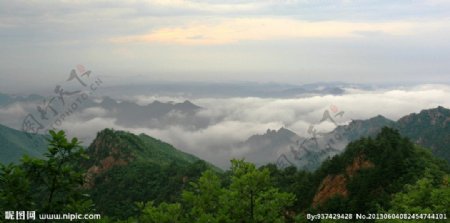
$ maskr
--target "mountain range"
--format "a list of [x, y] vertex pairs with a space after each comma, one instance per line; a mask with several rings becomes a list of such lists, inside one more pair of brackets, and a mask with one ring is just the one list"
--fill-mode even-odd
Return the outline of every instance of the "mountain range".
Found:
[[128, 86], [120, 86], [106, 87], [102, 90], [108, 95], [119, 96], [117, 92], [129, 95], [160, 95], [194, 97], [212, 97], [216, 98], [229, 97], [254, 97], [269, 98], [273, 97], [284, 98], [299, 97], [311, 95], [340, 95], [345, 94], [345, 88], [371, 89], [371, 86], [360, 84], [353, 84], [337, 82], [329, 83], [293, 84], [269, 83], [247, 82], [223, 83], [182, 82], [152, 82], [154, 83], [136, 84], [132, 87]]
[[45, 136], [37, 134], [27, 134], [21, 131], [16, 130], [2, 125], [0, 125], [0, 163], [6, 164], [7, 163], [17, 163], [25, 154], [34, 157], [42, 157], [43, 153], [47, 151], [47, 146], [48, 144]]
[[[275, 185], [282, 190], [293, 194], [298, 198], [292, 206], [292, 211], [305, 211], [309, 213], [332, 213], [336, 211], [349, 210], [353, 212], [376, 212], [379, 207], [388, 208], [397, 207], [389, 203], [396, 194], [401, 193], [405, 185], [412, 185], [418, 180], [432, 180], [434, 189], [442, 188], [442, 180], [448, 171], [448, 163], [433, 156], [440, 154], [440, 158], [447, 158], [448, 150], [448, 124], [449, 110], [441, 107], [406, 116], [395, 122], [380, 116], [365, 120], [355, 120], [345, 126], [340, 126], [329, 133], [320, 135], [319, 143], [309, 139], [303, 139], [288, 129], [268, 130], [265, 134], [253, 136], [238, 146], [258, 146], [263, 156], [273, 156], [275, 147], [289, 147], [294, 158], [292, 162], [307, 160], [301, 168], [313, 171], [300, 170], [294, 166], [279, 168], [274, 164], [266, 164]], [[98, 133], [86, 151], [89, 159], [84, 161], [77, 161], [78, 167], [83, 170], [85, 182], [82, 190], [90, 196], [98, 213], [116, 219], [124, 219], [141, 214], [139, 205], [149, 201], [157, 203], [178, 202], [184, 189], [193, 187], [190, 183], [198, 180], [204, 171], [211, 170], [220, 176], [221, 184], [226, 185], [231, 181], [227, 173], [193, 155], [181, 151], [167, 143], [144, 134], [137, 135], [124, 131], [105, 129]], [[37, 148], [35, 142], [27, 141], [26, 134], [16, 130], [1, 126], [0, 135], [2, 151], [11, 153], [16, 151], [38, 157], [43, 157], [35, 150], [24, 150]], [[341, 142], [349, 142], [342, 148], [323, 147], [319, 149], [307, 146], [322, 146], [331, 139], [337, 139], [336, 134], [343, 138]], [[36, 139], [43, 144], [38, 148], [45, 148], [45, 136], [38, 135]], [[426, 142], [430, 149], [421, 148]], [[2, 157], [11, 157], [5, 153]]]
[[[448, 170], [448, 163], [433, 156], [430, 151], [411, 142], [409, 138], [401, 136], [398, 130], [386, 127], [376, 129], [384, 119], [380, 116], [361, 123], [357, 121], [347, 127], [347, 137], [358, 137], [351, 130], [364, 127], [363, 134], [370, 135], [370, 139], [363, 137], [351, 142], [337, 155], [320, 163], [315, 171], [310, 172], [291, 167], [278, 169], [276, 165], [270, 164], [261, 167], [269, 170], [274, 183], [280, 190], [292, 193], [298, 198], [291, 208], [293, 212], [305, 211], [309, 213], [333, 213], [337, 211], [347, 210], [353, 213], [373, 213], [379, 208], [397, 208], [389, 204], [393, 198], [403, 191], [404, 187], [415, 183], [419, 180], [432, 180], [434, 188], [439, 189]], [[127, 132], [105, 129], [97, 134], [96, 138], [87, 151], [91, 159], [81, 165], [88, 170], [86, 176], [88, 183], [84, 189], [89, 193], [99, 212], [115, 219], [125, 219], [140, 213], [136, 203], [150, 201], [156, 204], [179, 201], [183, 190], [193, 187], [189, 182], [195, 182], [205, 170], [213, 170], [221, 179], [222, 184], [227, 185], [229, 170], [225, 173], [196, 157], [180, 151], [168, 144], [143, 134], [135, 135]], [[250, 138], [248, 143], [259, 143], [263, 147], [269, 148], [264, 139], [279, 139], [272, 142], [280, 144], [296, 135], [284, 128], [277, 131], [271, 130], [262, 135], [257, 135]]]
[[136, 202], [144, 202], [148, 200], [163, 201], [170, 201], [178, 197], [187, 182], [198, 178], [204, 170], [210, 169], [221, 172], [218, 168], [194, 156], [178, 150], [169, 144], [144, 134], [136, 135], [128, 132], [105, 129], [98, 133], [96, 138], [87, 149], [87, 155], [91, 158], [81, 164], [86, 171], [85, 190], [90, 193], [100, 212], [114, 217], [123, 218], [137, 214]]
[[99, 107], [105, 110], [107, 113], [105, 117], [115, 118], [118, 125], [129, 127], [138, 127], [163, 128], [172, 125], [177, 125], [195, 129], [208, 125], [208, 122], [203, 122], [195, 117], [195, 113], [202, 109], [200, 106], [198, 106], [187, 100], [180, 103], [153, 101], [152, 103], [145, 105], [140, 105], [134, 102], [126, 101], [119, 102], [109, 97], [104, 97], [101, 103], [97, 103], [93, 102], [85, 104], [85, 108], [92, 108]]
[[446, 178], [449, 170], [447, 162], [433, 156], [429, 150], [414, 144], [408, 138], [401, 136], [397, 129], [383, 127], [378, 134], [370, 138], [362, 138], [349, 143], [343, 152], [321, 163], [315, 172], [299, 171], [293, 166], [279, 170], [274, 164], [266, 166], [272, 171], [272, 175], [280, 188], [295, 194], [298, 199], [294, 205], [294, 210], [302, 210], [307, 213], [376, 213], [381, 209], [388, 213], [396, 213], [403, 211], [414, 213], [425, 210], [438, 210], [443, 213], [448, 213], [448, 196], [449, 188]]
[[4, 106], [17, 102], [30, 102], [44, 99], [45, 98], [39, 95], [33, 94], [26, 96], [9, 95], [9, 94], [0, 93], [0, 106]]
[[[28, 114], [33, 115], [43, 126], [48, 127], [58, 119], [79, 122], [87, 122], [100, 117], [100, 118], [114, 120], [114, 123], [125, 128], [142, 128], [163, 129], [172, 126], [176, 126], [188, 130], [197, 130], [209, 126], [211, 119], [195, 115], [204, 108], [194, 104], [188, 100], [177, 102], [171, 101], [163, 102], [156, 100], [150, 103], [142, 105], [132, 100], [124, 100], [114, 99], [108, 96], [102, 97], [89, 97], [79, 101], [76, 99], [81, 95], [64, 95], [64, 102], [56, 97], [51, 97], [45, 98], [39, 95], [19, 96], [4, 94], [0, 93], [0, 123], [11, 128], [20, 129], [23, 121]], [[94, 139], [95, 132], [102, 129], [95, 129], [95, 131], [89, 134], [77, 135], [85, 141], [90, 141]], [[46, 107], [46, 112], [41, 112], [38, 110]], [[72, 107], [73, 103], [77, 104]]]
[[[385, 126], [398, 129], [401, 134], [409, 138], [415, 143], [430, 149], [433, 154], [450, 162], [450, 110], [443, 107], [439, 107], [432, 109], [427, 109], [420, 112], [407, 115], [395, 122], [380, 115], [366, 120], [354, 120], [346, 125], [339, 126], [330, 132], [318, 134], [316, 138], [301, 137], [284, 127], [277, 130], [268, 130], [263, 134], [250, 136], [246, 141], [234, 144], [235, 148], [250, 148], [250, 151], [256, 151], [245, 155], [246, 159], [259, 165], [263, 165], [270, 162], [277, 162], [281, 166], [294, 165], [301, 169], [314, 170], [326, 159], [342, 152], [348, 143], [362, 137], [374, 136]], [[1, 163], [17, 162], [24, 153], [36, 156], [42, 152], [46, 146], [44, 137], [40, 135], [35, 136], [32, 140], [19, 131], [0, 125], [0, 135], [2, 152]], [[156, 101], [146, 106], [140, 106], [126, 102], [119, 102], [106, 97], [100, 104], [104, 108], [115, 112], [124, 119], [137, 117], [141, 114], [148, 116], [145, 112], [151, 110], [153, 115], [168, 113], [176, 111], [191, 115], [202, 108], [187, 101], [180, 103], [164, 103]]]
[[443, 107], [436, 107], [438, 108], [423, 110], [418, 113], [412, 113], [401, 118], [397, 121], [393, 121], [380, 115], [366, 120], [354, 120], [346, 125], [339, 126], [332, 131], [327, 133], [322, 133], [315, 137], [306, 138], [299, 136], [293, 132], [285, 128], [277, 130], [268, 130], [264, 135], [254, 135], [250, 137], [245, 141], [237, 145], [243, 147], [253, 148], [256, 152], [245, 155], [251, 160], [263, 157], [269, 162], [274, 162], [274, 160], [281, 166], [294, 165], [301, 169], [314, 170], [326, 159], [342, 152], [350, 142], [358, 139], [362, 137], [373, 137], [380, 132], [383, 127], [391, 127], [398, 130], [402, 135], [407, 137], [416, 144], [429, 148], [434, 155], [450, 162], [450, 110]]

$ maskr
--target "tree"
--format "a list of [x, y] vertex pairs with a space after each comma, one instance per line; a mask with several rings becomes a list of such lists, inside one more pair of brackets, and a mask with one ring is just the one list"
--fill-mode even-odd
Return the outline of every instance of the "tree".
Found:
[[[404, 191], [395, 194], [391, 202], [391, 207], [388, 211], [388, 213], [407, 213], [414, 214], [412, 213], [423, 214], [443, 214], [450, 215], [450, 191], [448, 175], [443, 178], [442, 182], [438, 185], [434, 185], [432, 175], [428, 174], [419, 180], [414, 184], [410, 185], [406, 185]], [[433, 219], [419, 219], [414, 222], [433, 222]], [[403, 222], [400, 220], [391, 220], [389, 221], [377, 221], [380, 222]], [[434, 222], [442, 222], [442, 220], [437, 220]]]
[[165, 202], [163, 202], [157, 206], [155, 206], [153, 202], [149, 202], [144, 205], [141, 202], [139, 205], [142, 209], [143, 210], [142, 214], [139, 218], [138, 222], [159, 223], [174, 223], [181, 222], [181, 205], [178, 203], [169, 204]]
[[[149, 202], [142, 210], [142, 214], [138, 219], [153, 219], [157, 218], [161, 222], [244, 222], [248, 223], [265, 222], [284, 222], [285, 218], [284, 214], [287, 208], [293, 204], [295, 198], [293, 194], [278, 191], [273, 185], [270, 177], [269, 170], [265, 168], [260, 170], [253, 165], [242, 160], [231, 160], [232, 166], [230, 172], [231, 177], [230, 184], [226, 187], [222, 187], [220, 179], [212, 170], [205, 171], [196, 183], [191, 183], [191, 187], [183, 191], [181, 203], [170, 204], [164, 203], [154, 207], [153, 202]], [[179, 208], [181, 204], [181, 210]]]
[[[26, 175], [25, 171], [19, 166], [13, 164], [5, 165], [0, 164], [0, 207], [8, 208], [8, 210], [30, 210], [34, 206], [32, 198], [30, 191], [30, 182]], [[3, 215], [3, 211], [7, 210], [1, 210]]]
[[188, 210], [189, 208], [188, 217], [192, 219], [196, 218], [198, 219], [202, 219], [201, 222], [213, 222], [219, 218], [219, 209], [221, 208], [220, 199], [223, 193], [221, 186], [220, 178], [211, 170], [206, 170], [199, 179], [197, 183], [193, 182], [190, 183], [191, 187], [190, 190], [183, 191], [182, 196], [183, 202]]
[[51, 139], [48, 139], [49, 144], [48, 151], [45, 155], [46, 159], [40, 159], [24, 156], [20, 164], [16, 165], [12, 164], [0, 167], [0, 201], [3, 207], [11, 208], [13, 210], [36, 210], [43, 213], [86, 212], [92, 208], [92, 203], [85, 194], [82, 193], [83, 177], [83, 172], [77, 168], [76, 162], [86, 157], [83, 149], [80, 145], [79, 141], [74, 137], [70, 142], [63, 131], [56, 132], [50, 130]]
[[231, 183], [228, 189], [221, 198], [223, 214], [228, 213], [230, 222], [274, 222], [283, 221], [285, 209], [294, 202], [294, 195], [289, 193], [279, 192], [271, 183], [269, 170], [265, 168], [260, 170], [256, 169], [255, 165], [241, 160], [232, 160], [231, 173]]

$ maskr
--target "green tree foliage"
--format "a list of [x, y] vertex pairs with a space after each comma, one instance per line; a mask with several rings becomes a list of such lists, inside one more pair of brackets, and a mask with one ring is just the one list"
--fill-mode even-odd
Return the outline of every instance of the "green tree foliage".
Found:
[[[391, 202], [391, 206], [387, 213], [397, 214], [398, 213], [436, 214], [445, 214], [450, 217], [450, 191], [448, 175], [443, 178], [441, 182], [437, 183], [434, 180], [431, 174], [427, 173], [425, 177], [410, 185], [406, 185], [403, 191], [394, 195]], [[417, 219], [413, 222], [442, 222], [442, 220], [424, 219]], [[404, 222], [401, 220], [396, 219], [387, 221], [383, 220], [377, 222]], [[382, 210], [379, 212], [387, 212]]]
[[141, 208], [143, 208], [143, 212], [140, 218], [139, 217], [139, 222], [154, 223], [171, 223], [180, 222], [182, 221], [181, 214], [181, 205], [178, 203], [171, 204], [164, 202], [160, 203], [158, 206], [155, 206], [153, 202], [148, 202], [144, 207], [142, 203], [140, 203]]
[[284, 219], [283, 213], [284, 209], [292, 204], [294, 200], [294, 195], [283, 192], [279, 192], [273, 185], [270, 178], [270, 173], [268, 169], [264, 169], [258, 170], [253, 164], [245, 162], [241, 160], [232, 160], [231, 172], [232, 172], [230, 187], [225, 192], [222, 198], [223, 205], [222, 210], [226, 213], [230, 213], [230, 218], [231, 222], [243, 221], [244, 222], [276, 222]]
[[260, 168], [267, 168], [270, 172], [270, 174], [273, 184], [282, 191], [294, 194], [296, 199], [293, 205], [290, 209], [293, 210], [304, 210], [310, 206], [315, 193], [314, 186], [315, 186], [314, 182], [313, 173], [301, 170], [297, 170], [297, 168], [293, 166], [282, 169], [278, 169], [276, 165], [272, 164], [267, 165]]
[[[183, 192], [181, 203], [169, 204], [163, 203], [156, 207], [152, 202], [148, 203], [143, 210], [139, 220], [143, 222], [146, 219], [151, 219], [158, 216], [164, 223], [168, 216], [173, 216], [173, 218], [168, 218], [174, 222], [280, 222], [284, 222], [286, 208], [290, 206], [295, 200], [294, 195], [280, 191], [273, 186], [268, 169], [257, 169], [253, 164], [245, 162], [242, 160], [232, 160], [231, 175], [231, 182], [227, 187], [223, 187], [219, 178], [212, 170], [205, 171], [196, 183], [191, 183], [191, 187]], [[170, 214], [170, 211], [178, 210], [181, 204], [183, 216]]]
[[[305, 218], [307, 213], [441, 213], [449, 215], [450, 195], [448, 180], [449, 169], [447, 163], [433, 157], [429, 151], [413, 144], [394, 130], [385, 127], [376, 138], [363, 138], [349, 144], [344, 153], [326, 160], [316, 172], [299, 171], [294, 166], [279, 170], [275, 165], [271, 164], [258, 168], [253, 164], [240, 160], [232, 160], [230, 170], [224, 173], [218, 171], [205, 162], [178, 152], [167, 145], [146, 136], [133, 136], [119, 131], [118, 139], [112, 132], [104, 131], [104, 136], [96, 142], [97, 147], [90, 151], [95, 160], [85, 161], [86, 156], [77, 139], [67, 140], [64, 132], [50, 132], [49, 147], [44, 159], [24, 157], [20, 164], [0, 165], [0, 207], [10, 210], [34, 210], [45, 213], [63, 213], [67, 212], [88, 213], [100, 212], [104, 222], [119, 221], [124, 218], [128, 222], [206, 222], [218, 223], [245, 222], [249, 223], [264, 222], [308, 222]], [[93, 187], [87, 190], [82, 188], [86, 164], [101, 164], [103, 159], [111, 156], [117, 158], [128, 158], [124, 164], [114, 165], [107, 171], [99, 173], [94, 180]], [[338, 175], [342, 178], [340, 189], [346, 190], [346, 196], [332, 196], [313, 206], [313, 201], [326, 177]], [[91, 201], [84, 192], [90, 193], [96, 205], [95, 210]], [[120, 151], [121, 146], [126, 147], [122, 153], [111, 153], [111, 151]], [[371, 164], [361, 169], [363, 162]], [[336, 222], [331, 220], [322, 222]]]
[[129, 163], [128, 165], [116, 166], [104, 173], [96, 177], [94, 187], [88, 190], [92, 197], [98, 211], [104, 215], [117, 219], [127, 219], [128, 217], [135, 216], [139, 213], [139, 209], [135, 204], [138, 202], [145, 202], [151, 200], [157, 205], [162, 202], [174, 202], [180, 199], [183, 188], [187, 185], [189, 181], [193, 181], [199, 178], [202, 172], [208, 169], [208, 165], [203, 161], [197, 161], [191, 164], [185, 165], [181, 165], [175, 162], [168, 165], [160, 165], [150, 162], [137, 161]]
[[8, 210], [27, 210], [34, 206], [32, 198], [30, 191], [30, 181], [27, 176], [27, 173], [19, 166], [12, 164], [7, 165], [0, 165], [0, 207], [9, 208]]
[[101, 171], [95, 172], [90, 181], [91, 187], [86, 191], [91, 194], [99, 213], [115, 219], [126, 219], [139, 213], [139, 208], [134, 204], [152, 200], [156, 206], [163, 202], [174, 202], [180, 199], [183, 188], [188, 185], [188, 181], [195, 181], [207, 169], [215, 167], [194, 156], [178, 150], [171, 145], [143, 134], [135, 135], [128, 132], [105, 129], [99, 133], [87, 151], [91, 159], [83, 163], [84, 169], [100, 169]]
[[46, 159], [42, 159], [32, 158], [25, 156], [19, 165], [12, 164], [5, 166], [0, 166], [0, 206], [14, 210], [34, 210], [44, 213], [86, 212], [92, 208], [92, 204], [85, 194], [82, 193], [81, 187], [83, 184], [83, 173], [77, 167], [77, 161], [85, 157], [83, 149], [76, 138], [68, 141], [63, 131], [55, 132], [50, 130], [50, 135], [48, 151], [45, 155]]
[[[424, 175], [426, 170], [428, 170], [433, 179], [441, 179], [444, 173], [441, 162], [432, 157], [427, 151], [412, 144], [407, 138], [401, 137], [398, 131], [385, 127], [375, 139], [368, 138], [364, 138], [349, 144], [345, 152], [324, 163], [316, 174], [323, 176], [330, 173], [334, 174], [338, 173], [345, 174], [348, 180], [347, 187], [349, 196], [344, 199], [331, 199], [317, 210], [324, 211], [333, 211], [345, 209], [350, 212], [357, 213], [375, 213], [381, 207], [388, 207], [391, 199], [391, 195], [400, 192], [405, 184], [412, 184]], [[352, 176], [348, 176], [346, 168], [352, 165], [356, 157], [362, 157], [373, 164], [373, 167], [360, 169]]]
[[[305, 213], [384, 213], [379, 209], [388, 210], [394, 204], [390, 201], [404, 190], [405, 185], [415, 185], [418, 180], [426, 177], [429, 188], [437, 188], [441, 187], [443, 177], [449, 171], [446, 162], [435, 158], [428, 150], [413, 144], [393, 129], [385, 128], [376, 138], [363, 138], [349, 144], [343, 153], [325, 161], [318, 170], [313, 173], [298, 170], [292, 167], [279, 170], [274, 164], [263, 167], [269, 169], [274, 183], [282, 191], [296, 194], [296, 201], [291, 209], [298, 214], [297, 221], [305, 220]], [[317, 193], [325, 177], [342, 174], [346, 179], [347, 196], [337, 196], [331, 197], [323, 203], [315, 207], [312, 206], [313, 198]], [[359, 157], [372, 164], [370, 168], [363, 168], [357, 169], [349, 175], [348, 168], [353, 166], [355, 161]], [[420, 204], [428, 204], [421, 201], [417, 195], [410, 199]], [[443, 206], [436, 200], [427, 206], [435, 205]], [[417, 211], [426, 207], [417, 205]]]
[[186, 209], [190, 210], [187, 214], [190, 219], [196, 218], [201, 219], [206, 222], [210, 221], [214, 221], [218, 216], [219, 210], [221, 207], [220, 198], [224, 193], [221, 187], [221, 182], [219, 177], [216, 173], [211, 170], [208, 170], [203, 173], [198, 182], [191, 182], [191, 186], [190, 190], [184, 190], [182, 196], [184, 206], [185, 205]]

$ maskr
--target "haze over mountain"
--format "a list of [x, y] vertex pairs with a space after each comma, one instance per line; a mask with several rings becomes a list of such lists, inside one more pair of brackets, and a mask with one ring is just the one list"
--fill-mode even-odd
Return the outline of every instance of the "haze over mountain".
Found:
[[[372, 86], [362, 86], [339, 83], [319, 83], [310, 89], [320, 88], [324, 86], [335, 87], [346, 87], [344, 94], [335, 95], [307, 94], [296, 97], [266, 97], [222, 96], [218, 97], [198, 96], [186, 98], [189, 93], [177, 95], [152, 95], [138, 89], [134, 94], [127, 94], [125, 90], [115, 89], [105, 96], [101, 88], [78, 106], [77, 110], [66, 117], [55, 127], [65, 130], [71, 136], [79, 137], [85, 146], [90, 144], [97, 132], [105, 128], [121, 129], [137, 134], [144, 133], [169, 142], [181, 150], [195, 155], [224, 168], [228, 168], [230, 158], [250, 156], [258, 165], [274, 160], [264, 155], [257, 156], [257, 147], [237, 146], [253, 135], [262, 133], [269, 129], [277, 130], [283, 127], [308, 140], [311, 136], [309, 129], [312, 124], [320, 134], [330, 132], [338, 125], [347, 125], [353, 120], [366, 120], [381, 114], [391, 120], [397, 120], [407, 114], [417, 112], [425, 108], [431, 108], [439, 106], [450, 107], [450, 87], [445, 85], [426, 85], [410, 86], [392, 85], [379, 88]], [[37, 110], [37, 106], [42, 105], [43, 100], [28, 101], [14, 100], [6, 105], [0, 106], [0, 124], [20, 130], [25, 116], [30, 113], [39, 119], [41, 115]], [[326, 111], [332, 115], [335, 123], [329, 120], [319, 123]], [[290, 147], [285, 147], [274, 153], [278, 155], [292, 153]], [[53, 119], [44, 123], [55, 123], [52, 110], [48, 110], [47, 116]], [[71, 107], [55, 107], [59, 115]], [[303, 153], [299, 148], [300, 144], [293, 142], [293, 149]], [[329, 139], [323, 138], [321, 147], [326, 147]], [[215, 85], [211, 85], [208, 91], [213, 91]], [[296, 85], [287, 84], [288, 89]], [[348, 142], [342, 142], [341, 149]], [[257, 88], [263, 90], [264, 84]], [[48, 98], [55, 97], [52, 92]], [[65, 96], [68, 100], [73, 96]], [[13, 98], [18, 96], [8, 96]]]
[[[346, 88], [371, 89], [377, 85], [343, 83], [339, 82], [330, 82], [303, 84], [271, 83], [245, 82], [231, 82], [227, 83], [207, 82], [168, 82], [154, 83], [150, 82], [146, 84], [137, 84], [122, 86], [124, 85], [109, 86], [102, 89], [102, 94], [118, 97], [125, 95], [161, 95], [173, 97], [199, 98], [206, 97], [220, 98], [233, 97], [254, 97], [271, 98], [269, 97], [281, 98], [304, 97], [312, 95], [339, 95], [344, 94]], [[387, 87], [390, 85], [381, 85], [377, 87]], [[117, 94], [119, 91], [121, 95]]]
[[43, 157], [43, 153], [47, 151], [48, 144], [46, 139], [44, 135], [29, 135], [23, 132], [4, 126], [0, 124], [0, 163], [4, 164], [13, 163], [17, 163], [21, 159], [23, 155], [28, 155], [34, 157]]
[[[312, 135], [308, 138], [301, 137], [289, 130], [282, 128], [278, 131], [273, 131], [269, 130], [263, 135], [254, 135], [240, 145], [243, 149], [248, 148], [247, 150], [254, 151], [245, 155], [253, 162], [257, 163], [273, 162], [276, 158], [278, 166], [283, 167], [293, 165], [301, 169], [310, 170], [315, 170], [326, 159], [342, 152], [350, 142], [364, 137], [373, 137], [380, 132], [383, 127], [391, 127], [399, 130], [400, 134], [408, 138], [415, 143], [430, 149], [434, 156], [447, 160], [450, 164], [450, 130], [449, 126], [450, 118], [450, 110], [439, 106], [438, 108], [423, 110], [419, 114], [414, 113], [401, 118], [396, 122], [388, 119], [380, 115], [366, 120], [353, 120], [347, 125], [342, 125], [331, 131], [319, 134], [316, 136]], [[256, 155], [259, 159], [255, 159]]]

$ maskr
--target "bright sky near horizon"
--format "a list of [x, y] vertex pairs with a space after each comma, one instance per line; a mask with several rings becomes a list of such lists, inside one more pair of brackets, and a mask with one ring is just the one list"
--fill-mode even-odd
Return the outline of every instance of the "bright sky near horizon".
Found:
[[78, 64], [82, 64], [93, 71], [104, 76], [113, 83], [124, 83], [136, 81], [227, 81], [288, 82], [293, 83], [327, 81], [360, 82], [416, 82], [423, 83], [449, 81], [450, 74], [450, 1], [444, 0], [266, 0], [134, 0], [113, 1], [63, 0], [20, 0], [14, 1], [0, 0], [0, 89], [22, 89], [39, 86], [54, 86], [54, 83], [66, 79], [70, 70]]

